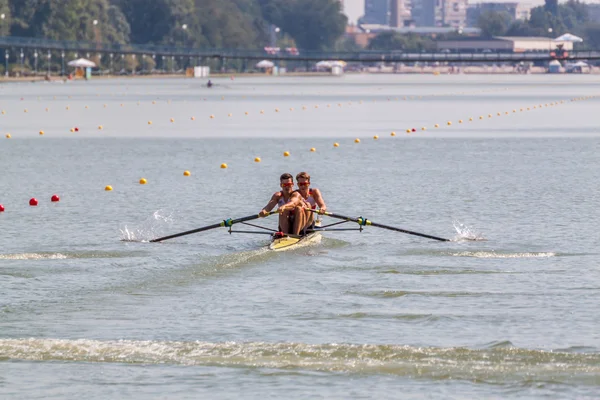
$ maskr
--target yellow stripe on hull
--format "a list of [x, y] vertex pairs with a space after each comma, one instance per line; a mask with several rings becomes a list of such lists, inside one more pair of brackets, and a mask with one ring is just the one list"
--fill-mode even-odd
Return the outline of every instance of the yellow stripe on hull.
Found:
[[321, 234], [318, 232], [314, 232], [300, 238], [285, 236], [281, 238], [277, 238], [273, 240], [271, 244], [269, 245], [269, 249], [275, 251], [282, 251], [289, 250], [311, 244], [319, 243], [321, 239]]

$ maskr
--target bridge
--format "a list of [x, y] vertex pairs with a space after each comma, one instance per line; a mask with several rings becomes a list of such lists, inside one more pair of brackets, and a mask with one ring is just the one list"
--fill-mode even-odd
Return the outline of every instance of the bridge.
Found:
[[95, 54], [110, 58], [112, 64], [113, 57], [135, 56], [150, 57], [164, 61], [165, 58], [187, 60], [195, 59], [196, 63], [216, 59], [223, 63], [227, 60], [235, 60], [252, 61], [263, 60], [310, 63], [325, 60], [336, 60], [348, 62], [371, 63], [404, 63], [425, 62], [458, 63], [499, 63], [544, 62], [559, 58], [570, 61], [583, 60], [600, 60], [600, 50], [585, 50], [571, 51], [564, 57], [558, 57], [550, 52], [525, 52], [521, 53], [499, 52], [478, 53], [474, 52], [430, 52], [376, 51], [361, 50], [356, 52], [304, 51], [293, 52], [279, 51], [267, 51], [263, 49], [224, 49], [177, 47], [161, 45], [121, 44], [82, 41], [62, 41], [48, 39], [0, 36], [0, 48], [4, 50], [6, 67], [12, 57], [16, 62], [19, 55], [22, 63], [26, 51], [35, 56], [36, 67], [38, 57], [47, 59], [48, 66], [52, 57], [60, 56], [64, 65], [64, 58], [68, 53], [85, 54]]

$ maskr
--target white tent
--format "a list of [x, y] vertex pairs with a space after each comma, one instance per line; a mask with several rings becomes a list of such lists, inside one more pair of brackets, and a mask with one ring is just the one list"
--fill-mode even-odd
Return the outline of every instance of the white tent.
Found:
[[329, 61], [319, 61], [321, 62], [317, 62], [316, 65], [317, 68], [330, 68], [332, 67], [332, 63]]
[[554, 40], [554, 41], [571, 42], [583, 42], [583, 39], [575, 35], [569, 33], [565, 33], [567, 34], [564, 34], [555, 39]]
[[82, 58], [79, 59], [70, 61], [67, 65], [72, 67], [83, 68], [91, 68], [96, 67], [95, 63], [89, 60]]
[[257, 68], [272, 68], [274, 67], [274, 63], [268, 60], [263, 60], [259, 62], [256, 65]]

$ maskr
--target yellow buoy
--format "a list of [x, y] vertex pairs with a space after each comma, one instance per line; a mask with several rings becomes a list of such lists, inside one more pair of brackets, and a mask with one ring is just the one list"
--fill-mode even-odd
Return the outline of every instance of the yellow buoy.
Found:
[[264, 110], [260, 110], [260, 114], [264, 114]]
[[98, 130], [102, 130], [103, 128], [102, 124], [101, 126], [100, 124], [98, 127]]
[[451, 126], [449, 125], [452, 125], [452, 123], [453, 122], [449, 121], [448, 120], [447, 125]]
[[255, 157], [254, 162], [258, 162], [257, 163], [261, 162], [261, 158], [259, 157]]
[[463, 123], [463, 120], [461, 119], [458, 120], [459, 123]]
[[390, 134], [390, 136], [396, 136], [396, 134], [393, 130]]
[[222, 163], [220, 167], [221, 169], [225, 169], [229, 167], [228, 166], [226, 163]]
[[216, 117], [214, 115], [210, 115], [210, 119], [214, 119]]
[[170, 121], [172, 123], [176, 122], [175, 121], [174, 118], [171, 118]]
[[191, 175], [190, 171], [187, 170], [183, 172], [184, 177], [185, 176], [189, 176]]
[[353, 141], [356, 143], [360, 143], [360, 139], [358, 138], [357, 138]]
[[406, 129], [406, 133], [410, 133], [411, 131], [411, 129]]
[[74, 127], [73, 129], [72, 127], [70, 130], [71, 133], [74, 133], [75, 131]]
[[194, 121], [195, 119], [194, 115], [193, 117], [192, 115], [191, 120]]
[[435, 124], [434, 126], [435, 128], [439, 128], [439, 124]]
[[501, 113], [499, 112], [496, 114], [499, 116], [501, 116]]
[[375, 140], [379, 139], [379, 137], [380, 136], [376, 135], [372, 138]]
[[426, 127], [422, 127], [421, 130], [424, 131], [426, 130]]
[[11, 134], [9, 133], [7, 133], [6, 136], [7, 139], [10, 139], [11, 138]]
[[5, 111], [3, 109], [2, 112], [1, 112], [3, 116], [5, 113]]
[[113, 189], [111, 185], [107, 185], [105, 188], [105, 191], [112, 191]]
[[27, 113], [29, 111], [26, 109], [24, 109], [24, 113]]
[[316, 147], [315, 149], [314, 147], [309, 150], [312, 152], [316, 152]]
[[156, 104], [156, 102], [154, 101], [152, 101], [152, 104]]
[[488, 118], [492, 118], [492, 114], [488, 114]]
[[104, 104], [103, 107], [106, 108], [107, 108], [107, 104]]
[[232, 117], [232, 113], [228, 113], [228, 117]]
[[283, 154], [284, 157], [286, 157], [290, 156], [290, 153], [287, 151], [286, 150]]
[[248, 113], [246, 110], [245, 115], [249, 115], [249, 111]]
[[479, 119], [481, 120], [485, 117], [482, 116], [480, 116]]
[[143, 185], [147, 183], [147, 180], [145, 178], [141, 178], [139, 181], [139, 183]]
[[44, 135], [44, 131], [42, 130], [40, 130], [39, 133], [39, 135]]
[[86, 109], [90, 108], [86, 105], [85, 108]]
[[473, 121], [473, 118], [471, 117], [470, 116], [469, 121]]
[[295, 109], [292, 107], [290, 107], [290, 111], [293, 111]]
[[276, 107], [275, 112], [279, 112], [279, 109], [277, 108]]
[[338, 144], [337, 142], [332, 145], [335, 147], [339, 147], [339, 142]]
[[148, 125], [152, 125], [152, 121], [148, 121]]
[[48, 112], [49, 110], [49, 108], [46, 108], [45, 111]]
[[66, 110], [69, 110], [69, 106], [66, 106]]

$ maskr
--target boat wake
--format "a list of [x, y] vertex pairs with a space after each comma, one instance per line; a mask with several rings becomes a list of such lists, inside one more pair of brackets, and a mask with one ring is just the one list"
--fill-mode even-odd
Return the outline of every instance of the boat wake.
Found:
[[488, 240], [480, 233], [475, 231], [471, 228], [457, 220], [453, 221], [453, 225], [458, 234], [452, 241], [462, 241], [466, 240], [471, 241], [483, 241]]
[[38, 362], [56, 362], [146, 364], [167, 364], [187, 366], [212, 366], [246, 368], [264, 368], [362, 374], [378, 374], [442, 380], [460, 380], [527, 384], [534, 376], [537, 382], [579, 382], [583, 384], [596, 385], [600, 376], [600, 354], [593, 349], [589, 352], [561, 350], [547, 351], [514, 347], [509, 341], [498, 341], [480, 348], [450, 347], [419, 347], [397, 344], [358, 344], [336, 343], [311, 344], [305, 343], [162, 341], [109, 340], [105, 341], [85, 339], [73, 340], [61, 339], [29, 338], [25, 339], [0, 339], [0, 360], [26, 360]]
[[553, 257], [557, 256], [557, 253], [551, 252], [524, 252], [518, 253], [498, 252], [491, 250], [493, 251], [468, 251], [452, 253], [449, 255], [459, 257], [490, 258], [546, 258]]
[[120, 232], [120, 240], [128, 242], [147, 242], [155, 238], [162, 236], [164, 228], [170, 226], [174, 220], [172, 211], [158, 210], [136, 227], [130, 227], [124, 224], [119, 228]]

